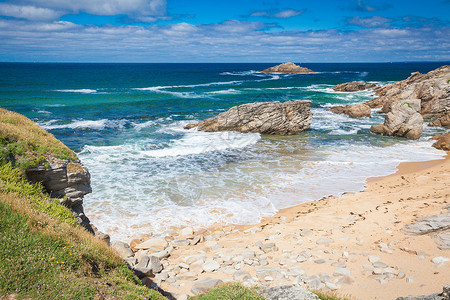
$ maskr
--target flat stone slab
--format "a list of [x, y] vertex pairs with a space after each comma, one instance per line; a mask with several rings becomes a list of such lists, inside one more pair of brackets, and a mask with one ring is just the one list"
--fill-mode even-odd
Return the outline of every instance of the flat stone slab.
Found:
[[311, 292], [301, 288], [292, 286], [282, 286], [278, 287], [274, 287], [266, 289], [260, 290], [257, 293], [263, 296], [268, 300], [319, 300], [319, 297]]

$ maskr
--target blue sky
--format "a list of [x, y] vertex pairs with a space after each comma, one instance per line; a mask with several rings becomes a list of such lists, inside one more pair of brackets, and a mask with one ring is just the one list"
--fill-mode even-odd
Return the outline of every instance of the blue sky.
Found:
[[0, 61], [59, 62], [281, 62], [285, 61], [304, 62], [378, 62], [401, 61], [450, 61], [450, 0], [398, 0], [394, 1], [372, 0], [318, 0], [312, 1], [270, 0], [255, 1], [231, 0], [226, 1], [142, 0], [0, 0]]

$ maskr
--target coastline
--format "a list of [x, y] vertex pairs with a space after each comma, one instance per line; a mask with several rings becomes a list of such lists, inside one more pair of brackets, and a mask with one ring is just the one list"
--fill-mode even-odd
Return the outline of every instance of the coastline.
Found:
[[[196, 274], [195, 268], [182, 269], [175, 283], [162, 280], [158, 276], [154, 279], [165, 291], [189, 294], [194, 278], [212, 277], [226, 281], [237, 280], [232, 274], [236, 271], [245, 271], [252, 279], [247, 284], [253, 283], [264, 287], [296, 284], [305, 286], [298, 277], [316, 286], [353, 299], [383, 299], [411, 295], [420, 295], [440, 292], [450, 277], [450, 263], [437, 264], [431, 261], [436, 257], [450, 257], [450, 251], [439, 249], [431, 235], [410, 236], [403, 233], [403, 226], [413, 223], [414, 219], [446, 212], [444, 208], [450, 201], [450, 176], [450, 158], [448, 154], [442, 159], [420, 162], [404, 162], [399, 164], [397, 172], [386, 176], [370, 178], [365, 189], [361, 192], [345, 194], [340, 197], [330, 197], [280, 210], [275, 216], [265, 218], [258, 224], [210, 228], [193, 234], [202, 234], [209, 243], [186, 246], [180, 245], [175, 248], [168, 259], [167, 269], [170, 275], [173, 267], [185, 262], [194, 255], [204, 256], [206, 261], [216, 260], [222, 266], [216, 271]], [[392, 275], [378, 274], [380, 268], [374, 267], [369, 256], [391, 270]], [[235, 258], [248, 251], [257, 253], [250, 261], [239, 261]], [[262, 253], [258, 243], [275, 243], [276, 248]], [[350, 276], [335, 275], [337, 269], [346, 269]], [[328, 282], [314, 281], [313, 278], [328, 278]], [[261, 268], [272, 269], [272, 273], [261, 273]], [[303, 258], [305, 251], [312, 256]], [[179, 236], [173, 239], [183, 239]]]

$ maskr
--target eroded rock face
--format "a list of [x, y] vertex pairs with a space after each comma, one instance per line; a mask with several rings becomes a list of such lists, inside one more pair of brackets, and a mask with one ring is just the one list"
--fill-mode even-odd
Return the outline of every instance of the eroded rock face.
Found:
[[446, 65], [430, 72], [426, 74], [422, 74], [418, 72], [412, 73], [410, 77], [401, 81], [383, 86], [375, 89], [376, 95], [379, 97], [369, 101], [367, 104], [373, 108], [382, 106], [382, 112], [387, 113], [391, 111], [391, 108], [394, 103], [403, 102], [409, 99], [421, 99], [421, 108], [420, 112], [424, 118], [429, 118], [434, 117], [438, 118], [446, 114], [450, 111], [450, 66]]
[[345, 114], [353, 118], [356, 118], [367, 117], [371, 118], [371, 110], [369, 106], [363, 103], [359, 104], [342, 106], [338, 106], [330, 108], [330, 110], [334, 113], [341, 114]]
[[450, 113], [447, 113], [447, 114], [437, 119], [432, 122], [429, 123], [429, 127], [430, 126], [442, 127], [450, 129]]
[[336, 85], [337, 86], [335, 86], [331, 88], [336, 91], [349, 92], [359, 91], [364, 90], [375, 87], [376, 85], [372, 83], [373, 84], [367, 84], [366, 82], [362, 81], [354, 81], [352, 82], [348, 82]]
[[384, 124], [380, 124], [371, 126], [370, 131], [374, 133], [383, 135], [404, 137], [410, 139], [416, 139], [420, 138], [423, 128], [423, 118], [419, 112], [420, 110], [420, 99], [414, 99], [399, 103], [392, 104], [392, 111], [386, 115]]
[[95, 232], [91, 226], [89, 219], [85, 216], [82, 204], [84, 195], [92, 192], [90, 184], [90, 175], [87, 169], [78, 161], [74, 162], [70, 160], [57, 158], [49, 156], [45, 162], [26, 170], [26, 176], [29, 181], [34, 182], [41, 182], [51, 197], [59, 198], [61, 203], [72, 210], [78, 223], [90, 231]]
[[448, 133], [432, 137], [433, 140], [437, 140], [436, 141], [432, 146], [438, 149], [446, 151], [450, 151], [450, 132], [448, 132]]
[[294, 74], [309, 73], [313, 73], [315, 72], [307, 68], [302, 67], [290, 62], [288, 62], [260, 71], [262, 73], [285, 73]]
[[298, 100], [296, 101], [290, 101], [282, 103], [278, 101], [273, 102], [251, 103], [233, 107], [229, 110], [220, 114], [213, 118], [202, 121], [196, 124], [189, 124], [184, 128], [189, 129], [198, 126], [198, 130], [210, 132], [223, 131], [236, 131], [246, 133], [260, 133], [265, 134], [288, 135], [296, 134], [306, 130], [311, 126], [312, 114], [310, 110], [311, 106], [311, 101], [306, 101]]

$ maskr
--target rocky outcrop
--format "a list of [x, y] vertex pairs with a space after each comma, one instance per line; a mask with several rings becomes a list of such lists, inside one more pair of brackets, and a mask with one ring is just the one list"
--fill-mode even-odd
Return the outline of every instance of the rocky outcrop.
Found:
[[443, 292], [441, 293], [436, 293], [428, 295], [412, 296], [403, 297], [399, 297], [395, 300], [450, 300], [450, 284], [448, 284], [443, 287]]
[[430, 118], [434, 117], [438, 118], [446, 114], [450, 111], [450, 66], [446, 65], [430, 72], [426, 74], [422, 74], [418, 72], [412, 73], [411, 76], [404, 80], [386, 85], [375, 89], [376, 94], [378, 97], [366, 103], [371, 107], [382, 107], [382, 112], [387, 113], [391, 111], [393, 104], [406, 101], [409, 99], [421, 99], [421, 107], [420, 112], [424, 118]]
[[421, 135], [423, 128], [423, 118], [419, 112], [420, 110], [420, 99], [414, 99], [399, 103], [392, 104], [391, 112], [387, 113], [384, 124], [380, 124], [371, 126], [370, 131], [374, 133], [383, 135], [404, 137], [410, 139], [418, 139]]
[[367, 117], [371, 118], [371, 110], [369, 106], [363, 103], [358, 104], [342, 106], [338, 106], [330, 108], [330, 111], [337, 114], [345, 114], [353, 118], [356, 118]]
[[373, 84], [367, 84], [366, 82], [362, 81], [351, 81], [353, 82], [348, 82], [336, 85], [331, 88], [335, 91], [350, 92], [365, 90], [367, 89], [376, 87], [376, 85], [372, 83]]
[[311, 101], [306, 101], [298, 100], [281, 103], [278, 101], [273, 102], [251, 103], [233, 107], [229, 110], [220, 114], [213, 118], [202, 121], [196, 124], [189, 124], [184, 128], [189, 129], [198, 126], [198, 130], [210, 132], [223, 131], [236, 131], [246, 133], [256, 133], [282, 135], [290, 135], [299, 133], [305, 131], [310, 127], [312, 118], [311, 107]]
[[450, 113], [447, 113], [447, 114], [437, 119], [432, 122], [429, 123], [429, 126], [441, 127], [450, 129]]
[[[68, 159], [61, 159], [50, 156], [48, 156], [44, 162], [34, 167], [28, 168], [25, 173], [28, 180], [32, 182], [41, 182], [44, 187], [51, 197], [60, 199], [60, 203], [72, 210], [74, 216], [79, 224], [94, 234], [94, 229], [91, 225], [89, 220], [84, 213], [83, 205], [83, 197], [87, 194], [92, 192], [90, 184], [90, 175], [87, 169], [78, 161], [72, 161]], [[105, 240], [109, 238], [104, 237]], [[100, 231], [98, 234], [101, 235]]]
[[314, 73], [314, 71], [310, 69], [302, 67], [290, 62], [288, 62], [260, 71], [262, 73], [282, 73], [295, 74], [310, 73]]
[[438, 149], [446, 151], [450, 151], [450, 132], [448, 132], [448, 133], [432, 137], [433, 140], [437, 140], [436, 141], [432, 146]]

